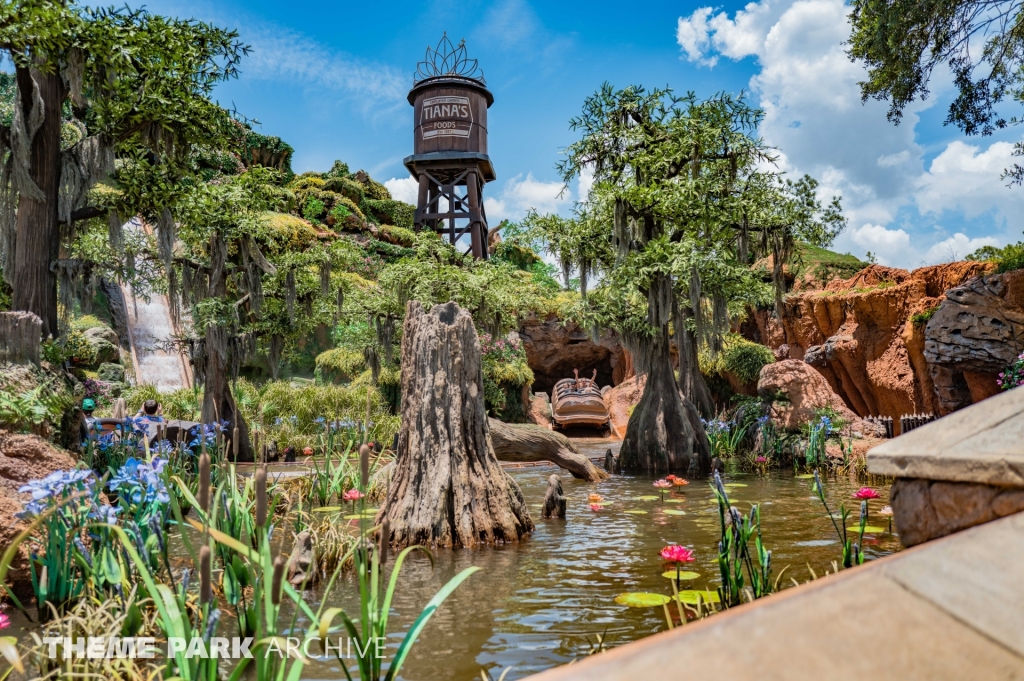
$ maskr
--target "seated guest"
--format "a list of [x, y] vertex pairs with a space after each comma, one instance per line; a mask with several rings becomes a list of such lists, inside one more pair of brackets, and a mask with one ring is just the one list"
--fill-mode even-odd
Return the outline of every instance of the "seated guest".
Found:
[[82, 412], [82, 419], [79, 426], [80, 434], [80, 440], [84, 442], [90, 437], [96, 419], [93, 415], [96, 405], [94, 400], [90, 398], [85, 398], [82, 402], [81, 408]]
[[163, 423], [162, 411], [162, 407], [156, 400], [147, 400], [143, 405], [136, 415], [136, 418], [142, 418], [151, 423]]

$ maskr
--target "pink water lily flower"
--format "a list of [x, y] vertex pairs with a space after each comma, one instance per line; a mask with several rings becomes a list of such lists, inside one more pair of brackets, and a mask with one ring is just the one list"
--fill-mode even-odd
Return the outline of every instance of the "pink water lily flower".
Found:
[[880, 498], [880, 496], [877, 491], [869, 487], [861, 487], [853, 496], [854, 499], [861, 500], [868, 500]]
[[885, 516], [893, 516], [893, 511], [891, 505], [885, 505], [879, 512], [880, 515]]
[[591, 504], [589, 507], [591, 511], [596, 512], [598, 512], [602, 510], [602, 506], [598, 504]]
[[11, 623], [9, 618], [6, 614], [0, 613], [0, 629], [7, 628]]
[[672, 487], [672, 483], [665, 479], [659, 479], [654, 482], [653, 486], [660, 489], [664, 489]]
[[356, 501], [366, 496], [365, 494], [361, 492], [357, 489], [353, 488], [344, 493], [343, 497], [342, 497], [344, 501]]
[[670, 545], [663, 548], [660, 553], [661, 557], [666, 561], [678, 563], [693, 562], [695, 559], [695, 552], [691, 549], [678, 545]]
[[757, 456], [755, 460], [756, 463], [763, 463], [767, 462], [767, 458], [763, 456]]

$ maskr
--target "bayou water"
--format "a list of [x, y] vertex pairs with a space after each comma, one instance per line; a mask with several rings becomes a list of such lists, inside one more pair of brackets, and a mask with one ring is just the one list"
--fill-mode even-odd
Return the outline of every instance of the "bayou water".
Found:
[[[472, 565], [481, 567], [437, 611], [402, 670], [401, 678], [418, 681], [469, 681], [486, 669], [495, 680], [506, 667], [514, 667], [505, 678], [514, 680], [586, 656], [603, 637], [605, 647], [614, 647], [667, 629], [663, 608], [631, 608], [616, 604], [616, 595], [637, 591], [671, 594], [671, 584], [662, 574], [669, 569], [658, 554], [667, 543], [678, 543], [696, 550], [696, 561], [686, 567], [702, 576], [683, 584], [683, 588], [715, 590], [719, 584], [716, 546], [720, 536], [719, 510], [707, 482], [696, 482], [666, 494], [664, 504], [650, 477], [615, 476], [598, 484], [575, 480], [566, 471], [560, 471], [568, 506], [567, 520], [541, 520], [540, 505], [552, 467], [536, 467], [509, 471], [523, 489], [537, 530], [523, 543], [482, 549], [435, 552], [433, 568], [428, 558], [415, 552], [402, 570], [390, 620], [389, 655], [397, 648], [402, 634], [433, 595], [457, 572]], [[813, 480], [797, 478], [791, 470], [764, 476], [729, 474], [723, 480], [746, 486], [730, 488], [730, 501], [745, 513], [753, 502], [760, 504], [764, 544], [773, 551], [774, 573], [783, 589], [824, 575], [842, 555], [835, 527], [812, 488]], [[836, 516], [842, 503], [852, 511], [848, 525], [857, 525], [860, 503], [851, 497], [861, 483], [843, 478], [826, 481], [826, 500]], [[868, 561], [899, 550], [898, 538], [887, 531], [864, 536]], [[351, 577], [332, 593], [330, 605], [358, 613], [358, 591]], [[338, 660], [320, 660], [305, 668], [304, 678], [336, 679], [344, 676]], [[882, 498], [870, 501], [870, 524], [888, 529], [887, 519], [877, 513], [888, 501], [888, 487], [876, 487]], [[591, 510], [587, 495], [598, 493], [607, 503], [598, 511]]]

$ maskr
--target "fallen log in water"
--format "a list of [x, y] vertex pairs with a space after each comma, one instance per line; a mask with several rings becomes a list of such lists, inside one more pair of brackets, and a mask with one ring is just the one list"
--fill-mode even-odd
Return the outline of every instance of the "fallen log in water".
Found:
[[594, 465], [588, 457], [581, 453], [571, 441], [562, 434], [533, 425], [510, 425], [490, 417], [489, 429], [496, 457], [501, 461], [516, 462], [526, 462], [547, 461], [566, 469], [576, 478], [594, 482], [606, 479], [609, 475]]

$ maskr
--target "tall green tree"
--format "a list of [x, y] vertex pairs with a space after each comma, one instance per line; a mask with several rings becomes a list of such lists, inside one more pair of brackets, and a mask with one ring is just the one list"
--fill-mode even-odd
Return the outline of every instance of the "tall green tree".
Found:
[[[710, 451], [698, 409], [711, 417], [711, 397], [697, 366], [697, 348], [702, 345], [716, 352], [737, 304], [763, 301], [770, 293], [750, 267], [755, 258], [773, 253], [780, 264], [791, 257], [795, 240], [828, 241], [843, 225], [837, 202], [824, 209], [814, 195], [815, 183], [808, 178], [788, 183], [764, 168], [775, 159], [755, 133], [763, 112], [749, 106], [743, 98], [721, 94], [701, 102], [692, 94], [677, 98], [669, 89], [648, 91], [636, 86], [617, 91], [607, 84], [584, 102], [583, 113], [570, 122], [583, 136], [569, 148], [559, 171], [567, 183], [586, 169], [594, 172], [594, 185], [579, 227], [589, 233], [578, 238], [580, 243], [605, 242], [609, 254], [591, 261], [604, 273], [603, 285], [590, 298], [581, 314], [593, 323], [617, 327], [634, 356], [638, 374], [647, 374], [643, 396], [631, 415], [618, 462], [623, 470], [707, 475], [711, 465]], [[674, 371], [671, 349], [673, 339], [678, 350], [678, 377]]]
[[[61, 243], [68, 243], [75, 221], [97, 217], [110, 217], [112, 241], [119, 241], [122, 219], [139, 214], [157, 223], [162, 256], [168, 260], [174, 240], [174, 220], [170, 211], [182, 190], [182, 181], [194, 173], [197, 148], [225, 146], [237, 132], [227, 112], [209, 100], [215, 83], [236, 76], [238, 63], [247, 48], [238, 41], [236, 33], [193, 20], [168, 19], [141, 10], [83, 7], [70, 0], [19, 0], [0, 5], [0, 44], [15, 65], [16, 92], [10, 124], [0, 124], [0, 158], [4, 159], [0, 182], [0, 253], [4, 275], [13, 289], [13, 309], [33, 312], [43, 320], [44, 334], [58, 335], [57, 272], [72, 276], [77, 263], [61, 261]], [[62, 133], [70, 127], [78, 131], [79, 141], [62, 149]], [[115, 185], [116, 191], [99, 195], [90, 191], [99, 182]]]

